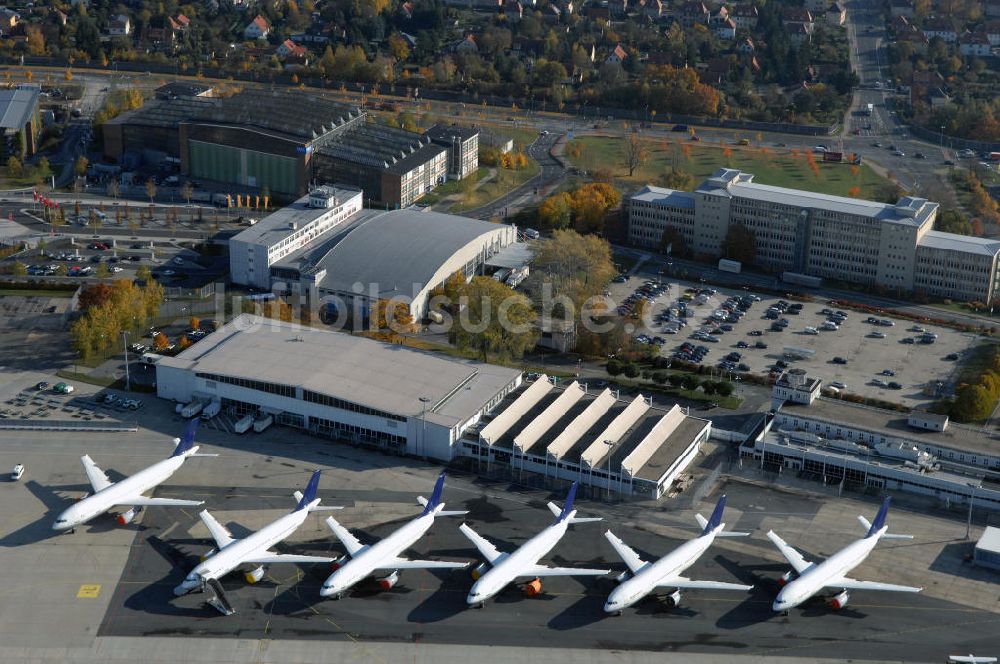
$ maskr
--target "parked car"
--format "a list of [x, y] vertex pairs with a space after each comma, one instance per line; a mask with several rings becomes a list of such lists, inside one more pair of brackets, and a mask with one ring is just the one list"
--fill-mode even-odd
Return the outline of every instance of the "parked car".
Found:
[[830, 361], [835, 364], [841, 365], [845, 365], [848, 363], [846, 359], [842, 357], [838, 356], [835, 357]]
[[49, 388], [49, 383], [45, 381], [40, 381], [40, 382], [36, 384], [36, 390], [41, 391], [45, 390]]
[[10, 477], [12, 481], [17, 481], [21, 479], [25, 471], [25, 468], [23, 464], [18, 463], [12, 469]]
[[843, 390], [847, 388], [847, 386], [844, 382], [840, 381], [831, 381], [830, 384], [831, 386], [836, 388], [839, 390]]
[[69, 394], [75, 391], [75, 387], [71, 385], [64, 382], [60, 382], [53, 387], [53, 391], [57, 393], [64, 394]]
[[888, 384], [888, 388], [896, 390], [902, 389], [902, 385], [900, 383], [896, 382], [889, 382]]
[[137, 410], [142, 407], [142, 401], [135, 399], [126, 399], [122, 402], [122, 406], [130, 410]]

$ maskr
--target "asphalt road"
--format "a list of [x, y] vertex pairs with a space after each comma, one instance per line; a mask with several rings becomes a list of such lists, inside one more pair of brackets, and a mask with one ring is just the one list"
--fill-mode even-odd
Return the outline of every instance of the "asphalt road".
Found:
[[495, 216], [505, 216], [518, 210], [530, 201], [541, 198], [534, 193], [541, 192], [554, 184], [565, 175], [566, 171], [558, 161], [551, 156], [550, 151], [560, 137], [557, 132], [539, 136], [527, 149], [528, 156], [540, 165], [540, 171], [536, 176], [513, 190], [506, 195], [480, 208], [468, 212], [463, 215], [481, 219], [489, 219]]
[[[249, 587], [237, 573], [223, 583], [237, 614], [226, 618], [204, 604], [204, 594], [173, 598], [172, 589], [211, 544], [186, 535], [198, 517], [155, 508], [146, 512], [98, 634], [102, 636], [177, 636], [492, 645], [528, 648], [589, 648], [734, 655], [825, 657], [860, 660], [941, 661], [947, 651], [996, 652], [1000, 647], [997, 615], [921, 595], [890, 596], [856, 592], [848, 608], [834, 613], [819, 599], [783, 617], [772, 613], [770, 606], [783, 565], [714, 548], [690, 570], [689, 577], [746, 582], [757, 586], [750, 594], [703, 591], [686, 591], [679, 607], [668, 611], [659, 599], [649, 598], [620, 616], [606, 617], [600, 607], [614, 583], [609, 577], [595, 580], [560, 578], [546, 579], [542, 595], [529, 599], [512, 587], [482, 609], [466, 609], [464, 598], [472, 582], [464, 571], [405, 571], [392, 591], [380, 592], [370, 583], [358, 587], [352, 596], [338, 601], [320, 600], [317, 590], [329, 571], [323, 567], [275, 566], [259, 584]], [[552, 517], [540, 502], [499, 506], [479, 497], [449, 507], [472, 510], [467, 522], [506, 551], [548, 524]], [[745, 485], [729, 485], [727, 490], [731, 504], [754, 505], [758, 511], [748, 511], [730, 528], [756, 531], [769, 513], [807, 513], [821, 503]], [[553, 564], [623, 568], [602, 536], [605, 524], [574, 527], [547, 560]], [[199, 487], [200, 495], [216, 510], [287, 509], [292, 501], [280, 492], [249, 487]], [[474, 560], [476, 550], [458, 533], [456, 520], [442, 519], [411, 552], [412, 556]], [[325, 503], [378, 509], [378, 504], [408, 502], [413, 497], [386, 490], [330, 491], [320, 491]], [[615, 532], [647, 557], [660, 556], [678, 543], [620, 523], [613, 519]], [[289, 552], [340, 552], [339, 544], [307, 522], [312, 540], [277, 548]], [[383, 536], [399, 525], [399, 521], [356, 533], [363, 542]], [[763, 550], [768, 544], [759, 531], [752, 536]], [[179, 496], [180, 487], [163, 487], [162, 492]], [[642, 520], [655, 523], [661, 517], [649, 512]]]

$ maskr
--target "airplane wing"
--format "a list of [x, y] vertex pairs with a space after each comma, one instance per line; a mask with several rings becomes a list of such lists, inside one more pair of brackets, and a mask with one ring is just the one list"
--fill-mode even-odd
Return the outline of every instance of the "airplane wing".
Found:
[[81, 459], [89, 480], [95, 492], [97, 492], [109, 487], [113, 484], [107, 476], [88, 455], [84, 455]]
[[628, 567], [631, 572], [634, 573], [646, 566], [648, 563], [642, 560], [639, 554], [617, 537], [609, 530], [605, 534], [606, 538], [610, 543]]
[[703, 589], [726, 590], [736, 590], [747, 591], [751, 590], [754, 586], [723, 582], [694, 580], [683, 577], [673, 577], [675, 578], [662, 580], [657, 585], [664, 588]]
[[289, 554], [283, 554], [266, 551], [261, 555], [252, 556], [243, 560], [244, 563], [262, 564], [285, 563], [324, 563], [333, 562], [336, 558], [331, 557]]
[[128, 498], [116, 501], [115, 505], [144, 507], [155, 506], [173, 506], [177, 507], [184, 506], [197, 506], [202, 505], [204, 501], [199, 501], [178, 499], [137, 496], [134, 498]]
[[970, 654], [965, 656], [961, 655], [952, 655], [948, 657], [950, 662], [974, 664], [991, 664], [997, 662], [997, 657], [985, 657], [975, 656]]
[[425, 560], [414, 560], [398, 557], [377, 566], [380, 569], [392, 570], [415, 569], [435, 569], [462, 568], [466, 567], [471, 563], [465, 562], [456, 562]]
[[474, 544], [484, 558], [491, 564], [504, 555], [491, 543], [487, 540], [473, 531], [468, 525], [463, 523], [460, 527], [460, 531]]
[[199, 513], [199, 516], [210, 532], [217, 545], [219, 550], [231, 543], [235, 539], [230, 532], [211, 515], [206, 509]]
[[367, 548], [358, 540], [345, 528], [331, 517], [325, 519], [328, 526], [345, 548], [350, 556], [354, 556]]
[[767, 536], [776, 546], [789, 563], [790, 563], [795, 571], [800, 574], [815, 564], [808, 561], [797, 551], [782, 539], [773, 531], [768, 531]]
[[517, 576], [547, 577], [558, 576], [603, 576], [610, 573], [609, 569], [576, 568], [556, 567], [550, 567], [543, 565], [534, 565], [525, 569]]
[[863, 581], [853, 579], [846, 577], [828, 580], [826, 587], [843, 589], [866, 590], [904, 592], [920, 592], [922, 588], [876, 582]]

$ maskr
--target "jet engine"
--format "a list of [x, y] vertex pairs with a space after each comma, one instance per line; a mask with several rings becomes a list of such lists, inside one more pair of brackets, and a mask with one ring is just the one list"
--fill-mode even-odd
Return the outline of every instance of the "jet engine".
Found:
[[378, 580], [379, 585], [383, 591], [387, 591], [394, 587], [398, 583], [399, 577], [398, 571], [393, 571], [391, 574]]
[[629, 579], [631, 576], [630, 572], [626, 570], [622, 572], [622, 573], [615, 577], [615, 581], [618, 583], [622, 583]]
[[667, 608], [673, 608], [679, 605], [681, 598], [681, 594], [679, 590], [677, 590], [663, 598]]
[[782, 587], [794, 579], [794, 572], [790, 570], [784, 574], [779, 578], [778, 583], [779, 587]]
[[266, 571], [264, 566], [261, 565], [245, 573], [245, 579], [248, 584], [254, 584], [260, 581], [263, 577]]
[[489, 563], [483, 562], [473, 568], [470, 573], [472, 579], [477, 580], [486, 573], [489, 569]]
[[848, 591], [844, 590], [830, 599], [828, 603], [830, 607], [836, 610], [844, 608], [849, 603], [849, 595]]
[[542, 593], [542, 584], [541, 579], [536, 577], [535, 579], [524, 584], [524, 594], [528, 597], [534, 597]]
[[134, 519], [138, 512], [136, 508], [130, 508], [127, 512], [122, 513], [117, 516], [117, 522], [121, 525], [126, 525], [131, 523]]
[[214, 548], [204, 553], [200, 556], [200, 562], [203, 562], [213, 555], [217, 552]]

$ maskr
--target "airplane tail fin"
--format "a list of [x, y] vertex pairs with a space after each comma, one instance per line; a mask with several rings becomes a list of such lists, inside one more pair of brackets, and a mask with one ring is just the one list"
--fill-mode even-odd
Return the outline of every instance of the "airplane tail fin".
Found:
[[307, 507], [316, 497], [321, 472], [320, 470], [316, 470], [311, 477], [304, 492], [301, 494], [296, 493], [296, 497], [298, 497], [299, 501], [294, 511], [298, 511]]
[[[866, 538], [876, 535], [885, 525], [886, 518], [890, 502], [890, 497], [886, 497], [883, 502], [875, 518], [875, 521], [870, 523], [864, 516], [859, 515], [858, 519], [863, 528], [867, 529]], [[883, 533], [880, 538], [888, 540], [907, 540], [914, 539], [912, 535], [901, 534]]]
[[441, 473], [436, 482], [430, 500], [425, 502], [423, 501], [419, 501], [424, 505], [424, 509], [421, 515], [425, 515], [434, 512], [440, 503], [445, 479], [445, 474]]
[[[702, 535], [710, 534], [720, 524], [726, 501], [726, 497], [724, 494], [718, 502], [709, 520], [700, 514], [695, 514], [696, 521], [703, 530]], [[716, 533], [716, 537], [742, 537], [749, 536], [750, 532], [743, 532], [722, 530]]]
[[569, 489], [566, 500], [560, 513], [557, 518], [557, 521], [563, 521], [570, 517], [573, 512], [573, 502], [574, 502], [577, 489], [577, 484], [575, 481]]
[[189, 420], [182, 437], [176, 446], [171, 456], [174, 457], [182, 456], [192, 448], [200, 420], [197, 416]]

